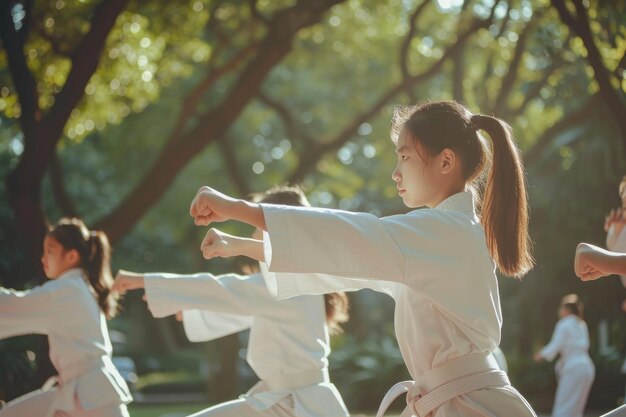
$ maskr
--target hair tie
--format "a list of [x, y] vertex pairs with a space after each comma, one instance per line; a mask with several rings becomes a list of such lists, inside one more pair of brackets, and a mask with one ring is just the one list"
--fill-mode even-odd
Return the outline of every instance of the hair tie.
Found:
[[471, 116], [470, 120], [470, 124], [475, 131], [481, 130], [480, 123], [482, 116], [479, 114], [475, 114]]

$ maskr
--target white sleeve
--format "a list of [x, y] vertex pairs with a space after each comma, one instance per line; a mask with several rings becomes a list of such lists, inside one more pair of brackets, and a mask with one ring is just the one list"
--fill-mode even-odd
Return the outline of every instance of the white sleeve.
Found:
[[341, 291], [346, 292], [357, 291], [363, 289], [369, 289], [392, 296], [396, 285], [394, 282], [340, 277], [324, 274], [312, 274], [281, 272], [273, 272], [269, 271], [266, 264], [262, 262], [260, 264], [262, 274], [270, 294], [277, 299], [284, 299], [302, 295], [318, 295]]
[[254, 315], [255, 311], [275, 302], [270, 296], [260, 275], [243, 276], [232, 274], [217, 276], [208, 273], [188, 275], [180, 275], [164, 273], [145, 274], [145, 290], [149, 309], [154, 317], [164, 317], [182, 310], [204, 310], [220, 313], [250, 316]]
[[548, 345], [547, 345], [540, 351], [540, 355], [546, 360], [551, 361], [562, 351], [565, 345], [567, 338], [567, 327], [565, 322], [559, 321], [556, 325], [551, 339]]
[[71, 309], [63, 308], [63, 305], [71, 305], [71, 296], [64, 286], [54, 282], [49, 282], [44, 285], [36, 287], [32, 290], [20, 291], [11, 290], [0, 287], [0, 338], [4, 338], [33, 333], [48, 334], [52, 328], [71, 316]]
[[214, 340], [218, 338], [245, 330], [251, 327], [254, 318], [251, 316], [245, 316], [232, 314], [218, 313], [209, 311], [195, 310], [183, 310], [183, 324], [186, 335], [189, 340], [193, 342], [198, 342]]
[[[344, 277], [392, 281], [408, 285], [409, 274], [412, 281], [417, 278], [428, 277], [440, 280], [442, 270], [448, 271], [451, 265], [458, 265], [458, 258], [468, 253], [468, 245], [476, 246], [477, 238], [474, 228], [466, 217], [431, 209], [417, 210], [407, 214], [381, 218], [365, 213], [354, 213], [338, 210], [267, 205], [263, 206], [267, 230], [264, 239], [265, 260], [272, 272], [320, 273]], [[481, 241], [484, 246], [484, 234]]]

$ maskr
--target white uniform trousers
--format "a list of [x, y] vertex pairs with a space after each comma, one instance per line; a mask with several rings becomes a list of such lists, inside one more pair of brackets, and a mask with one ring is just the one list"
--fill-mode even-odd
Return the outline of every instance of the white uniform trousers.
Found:
[[584, 410], [587, 400], [595, 375], [595, 369], [589, 358], [586, 356], [566, 362], [557, 374], [558, 378], [557, 389], [552, 413], [552, 417], [583, 417]]

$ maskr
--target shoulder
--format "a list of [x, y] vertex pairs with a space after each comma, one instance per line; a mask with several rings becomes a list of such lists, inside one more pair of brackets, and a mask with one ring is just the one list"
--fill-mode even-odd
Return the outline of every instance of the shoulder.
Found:
[[383, 219], [391, 230], [404, 231], [411, 232], [414, 237], [418, 237], [426, 238], [432, 241], [440, 240], [449, 242], [452, 241], [462, 243], [470, 241], [484, 242], [484, 229], [478, 220], [473, 214], [454, 210], [418, 209], [405, 214], [386, 217]]
[[580, 322], [584, 323], [584, 321], [580, 320], [576, 317], [572, 315], [568, 315], [568, 316], [562, 318], [557, 322], [556, 327], [562, 330], [566, 330], [579, 327], [580, 326]]

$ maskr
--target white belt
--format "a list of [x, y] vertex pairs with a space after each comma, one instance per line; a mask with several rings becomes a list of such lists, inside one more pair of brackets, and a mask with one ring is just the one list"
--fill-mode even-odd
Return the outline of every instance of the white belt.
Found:
[[327, 368], [321, 369], [314, 369], [306, 371], [291, 373], [277, 373], [267, 378], [265, 378], [260, 382], [270, 391], [279, 391], [304, 387], [321, 383], [329, 383], [329, 377]]
[[114, 368], [111, 358], [107, 356], [100, 356], [64, 366], [59, 374], [48, 378], [41, 388], [43, 391], [47, 391], [54, 387], [57, 384], [62, 385], [91, 370], [109, 367], [110, 369]]
[[395, 384], [385, 395], [377, 413], [376, 417], [382, 417], [389, 406], [400, 394], [407, 393], [407, 406], [401, 417], [413, 415], [424, 417], [438, 407], [456, 397], [483, 388], [506, 386], [510, 384], [506, 373], [498, 369], [497, 364], [491, 354], [472, 354], [453, 359], [425, 372], [414, 381], [405, 381]]
[[109, 356], [100, 356], [98, 357], [90, 358], [79, 362], [64, 366], [59, 373], [59, 380], [61, 384], [74, 379], [83, 374], [89, 371], [97, 369], [103, 369], [107, 368], [111, 369], [115, 368], [111, 359]]

